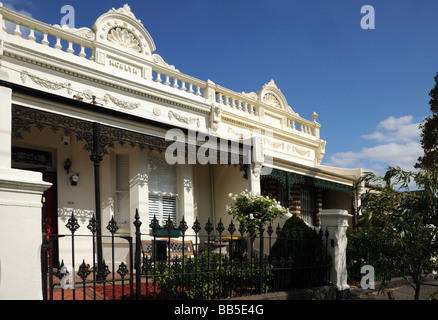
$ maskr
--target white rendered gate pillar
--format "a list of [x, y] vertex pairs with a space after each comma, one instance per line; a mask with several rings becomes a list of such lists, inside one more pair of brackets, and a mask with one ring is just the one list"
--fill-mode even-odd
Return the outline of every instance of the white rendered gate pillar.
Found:
[[[41, 254], [42, 234], [42, 193], [52, 185], [43, 181], [41, 173], [11, 169], [12, 90], [10, 88], [0, 87], [0, 300], [42, 300]], [[4, 72], [0, 72], [0, 77], [4, 79]]]
[[330, 279], [338, 292], [338, 298], [342, 299], [349, 291], [349, 286], [347, 283], [347, 268], [346, 263], [347, 241], [346, 231], [348, 227], [348, 221], [352, 216], [346, 210], [330, 209], [322, 210], [322, 213], [318, 215], [321, 221], [321, 226], [322, 230], [328, 230], [329, 234], [328, 245], [329, 252], [332, 258], [332, 266], [330, 270]]

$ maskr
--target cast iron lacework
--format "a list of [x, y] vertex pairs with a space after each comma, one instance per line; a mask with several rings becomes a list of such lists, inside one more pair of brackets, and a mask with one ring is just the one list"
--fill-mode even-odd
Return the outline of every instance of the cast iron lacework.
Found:
[[[164, 139], [130, 131], [111, 127], [56, 114], [39, 110], [32, 109], [20, 106], [14, 105], [12, 109], [12, 139], [18, 140], [23, 139], [22, 132], [29, 132], [32, 126], [37, 127], [40, 131], [47, 127], [55, 133], [62, 130], [65, 135], [75, 134], [77, 141], [81, 141], [85, 142], [84, 150], [90, 152], [97, 151], [98, 155], [102, 156], [108, 153], [107, 148], [114, 148], [116, 143], [122, 146], [128, 145], [133, 148], [137, 146], [142, 150], [147, 148], [151, 151], [156, 150], [163, 153], [171, 143]], [[96, 142], [96, 151], [93, 147]]]
[[[92, 161], [97, 161], [102, 160], [102, 156], [108, 154], [107, 148], [114, 148], [117, 142], [121, 146], [129, 145], [133, 149], [136, 145], [142, 150], [147, 149], [151, 151], [155, 150], [161, 153], [165, 152], [166, 150], [175, 141], [166, 141], [165, 139], [122, 129], [107, 126], [77, 119], [44, 111], [13, 105], [12, 110], [12, 140], [23, 140], [22, 132], [30, 133], [31, 127], [34, 126], [41, 131], [48, 126], [55, 133], [61, 130], [65, 136], [73, 133], [76, 137], [76, 140], [85, 142], [83, 149], [92, 154]], [[217, 160], [219, 164], [221, 159], [228, 159], [227, 163], [239, 168], [244, 173], [243, 178], [248, 179], [248, 166], [246, 157], [229, 153], [225, 155], [218, 151]], [[186, 155], [189, 156], [191, 149], [186, 146]], [[191, 156], [197, 156], [192, 154]]]
[[55, 133], [62, 129], [65, 135], [73, 133], [76, 135], [78, 141], [80, 140], [86, 142], [84, 149], [91, 152], [92, 150], [93, 135], [92, 124], [91, 122], [83, 121], [39, 110], [31, 109], [15, 105], [12, 105], [12, 139], [23, 139], [22, 135], [22, 131], [30, 133], [31, 126], [37, 127], [40, 131], [47, 127], [48, 127]]

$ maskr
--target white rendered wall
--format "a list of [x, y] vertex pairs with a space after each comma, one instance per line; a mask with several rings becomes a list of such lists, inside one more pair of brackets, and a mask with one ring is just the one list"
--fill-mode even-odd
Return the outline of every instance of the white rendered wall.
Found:
[[42, 232], [41, 221], [42, 193], [51, 185], [42, 181], [42, 174], [38, 173], [11, 169], [11, 104], [12, 90], [0, 86], [0, 137], [2, 142], [0, 146], [0, 241], [0, 294], [0, 300], [42, 300], [41, 262], [40, 258], [41, 254]]

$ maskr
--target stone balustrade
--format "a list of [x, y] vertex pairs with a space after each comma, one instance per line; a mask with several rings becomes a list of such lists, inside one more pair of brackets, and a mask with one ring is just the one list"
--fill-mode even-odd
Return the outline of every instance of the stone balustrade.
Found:
[[6, 9], [0, 6], [1, 24], [2, 30], [19, 38], [38, 43], [45, 46], [84, 58], [93, 60], [94, 36], [93, 32], [89, 28], [75, 29], [70, 29], [66, 27], [54, 26], [47, 24]]

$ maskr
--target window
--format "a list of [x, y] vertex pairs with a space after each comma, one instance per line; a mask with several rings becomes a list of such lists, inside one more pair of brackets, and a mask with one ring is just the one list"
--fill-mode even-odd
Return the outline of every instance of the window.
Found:
[[115, 195], [114, 200], [115, 198], [115, 218], [118, 226], [121, 230], [125, 230], [129, 229], [130, 213], [130, 191], [129, 160], [129, 154], [116, 154], [115, 159], [115, 173], [116, 177]]
[[177, 219], [178, 196], [177, 177], [177, 166], [167, 164], [164, 158], [160, 158], [151, 156], [150, 155], [148, 165], [149, 206], [149, 224], [155, 215], [161, 226], [163, 222], [169, 218], [176, 223]]
[[314, 189], [310, 187], [301, 186], [300, 191], [300, 198], [301, 214], [301, 218], [306, 222], [309, 224], [313, 225], [315, 212], [315, 202]]

